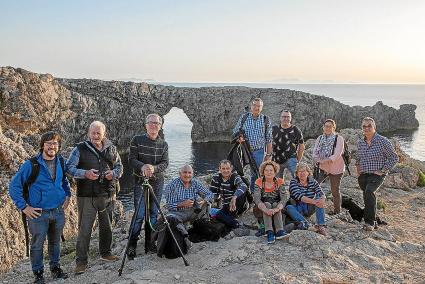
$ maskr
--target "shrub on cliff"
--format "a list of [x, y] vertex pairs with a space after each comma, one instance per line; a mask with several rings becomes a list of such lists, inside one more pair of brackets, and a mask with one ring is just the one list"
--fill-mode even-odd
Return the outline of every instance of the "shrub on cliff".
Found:
[[423, 172], [419, 171], [419, 178], [417, 184], [420, 187], [425, 187], [425, 174]]

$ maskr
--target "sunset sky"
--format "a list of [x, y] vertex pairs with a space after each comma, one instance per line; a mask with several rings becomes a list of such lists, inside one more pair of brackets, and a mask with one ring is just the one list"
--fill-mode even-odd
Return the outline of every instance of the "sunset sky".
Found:
[[425, 1], [312, 1], [230, 1], [88, 1], [12, 1], [0, 0], [0, 66], [21, 67], [38, 73], [50, 73], [57, 77], [132, 80], [143, 80], [150, 79], [160, 82], [224, 82], [311, 83], [425, 83]]

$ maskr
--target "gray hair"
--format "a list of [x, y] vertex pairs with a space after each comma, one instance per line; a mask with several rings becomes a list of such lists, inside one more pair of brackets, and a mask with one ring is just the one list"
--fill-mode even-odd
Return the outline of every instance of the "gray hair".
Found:
[[255, 102], [258, 102], [262, 104], [260, 105], [264, 105], [263, 100], [260, 98], [254, 98], [251, 103], [252, 106]]
[[367, 121], [371, 123], [374, 129], [376, 129], [376, 124], [374, 119], [370, 117], [365, 117], [364, 119], [363, 117], [362, 123], [363, 125], [363, 122]]
[[96, 127], [100, 127], [101, 129], [104, 133], [106, 132], [106, 128], [105, 124], [100, 121], [94, 121], [90, 124], [89, 128], [89, 132], [92, 128]]
[[310, 177], [312, 174], [311, 168], [306, 164], [307, 163], [302, 162], [298, 164], [296, 168], [296, 175], [297, 175], [299, 171], [304, 170], [308, 172]]
[[162, 126], [163, 119], [162, 121], [162, 118], [159, 114], [155, 113], [150, 113], [152, 114], [148, 114], [146, 117], [145, 121], [146, 125], [149, 121], [149, 118], [153, 117], [157, 117], [159, 120]]
[[188, 170], [189, 168], [193, 173], [193, 169], [191, 165], [187, 164], [183, 165], [179, 170], [180, 175], [184, 170]]

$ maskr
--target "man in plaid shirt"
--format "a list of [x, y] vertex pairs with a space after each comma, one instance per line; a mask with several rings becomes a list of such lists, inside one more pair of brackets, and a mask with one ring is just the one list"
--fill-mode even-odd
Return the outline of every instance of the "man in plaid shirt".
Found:
[[362, 126], [364, 137], [358, 141], [358, 157], [356, 163], [359, 185], [363, 193], [363, 197], [365, 206], [364, 211], [365, 230], [371, 231], [376, 228], [376, 207], [377, 201], [375, 193], [382, 184], [386, 176], [399, 160], [390, 141], [386, 138], [376, 133], [376, 125], [374, 119], [369, 117], [365, 117], [362, 122]]
[[[272, 128], [270, 119], [263, 114], [261, 114], [263, 107], [263, 101], [259, 98], [255, 98], [251, 103], [251, 112], [242, 114], [233, 130], [233, 137], [239, 137], [237, 141], [241, 143], [247, 139], [251, 147], [252, 155], [258, 167], [265, 160], [271, 159], [272, 151]], [[250, 190], [253, 191], [254, 184], [256, 177], [252, 175]], [[242, 129], [243, 134], [239, 133]]]
[[[202, 216], [208, 217], [208, 212], [206, 212], [207, 207], [206, 201], [212, 202], [215, 195], [198, 180], [193, 177], [193, 168], [189, 165], [184, 165], [179, 172], [180, 176], [174, 179], [167, 185], [165, 190], [166, 206], [168, 210], [167, 218], [172, 217], [180, 222], [176, 227], [183, 235], [186, 243], [189, 243], [188, 238], [188, 233], [183, 223], [190, 221], [193, 221]], [[194, 204], [196, 201], [201, 211], [197, 213]], [[199, 200], [199, 198], [203, 198], [203, 200]]]

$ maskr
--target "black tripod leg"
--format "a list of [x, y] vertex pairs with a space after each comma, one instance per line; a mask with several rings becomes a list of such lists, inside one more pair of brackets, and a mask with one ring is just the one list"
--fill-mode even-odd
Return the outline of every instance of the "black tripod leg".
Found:
[[143, 202], [143, 194], [141, 194], [139, 198], [137, 207], [132, 217], [130, 228], [129, 227], [128, 239], [124, 253], [124, 254], [121, 265], [118, 271], [120, 277], [122, 274], [123, 268], [125, 264], [125, 262], [127, 255], [131, 239], [130, 239], [134, 228], [139, 210], [140, 210], [141, 202]]
[[156, 196], [154, 195], [152, 187], [149, 186], [149, 192], [151, 192], [151, 196], [153, 197], [153, 200], [159, 211], [172, 237], [175, 243], [184, 262], [185, 266], [189, 266], [189, 264], [184, 255], [179, 244], [172, 231], [167, 219], [162, 210]]
[[[151, 203], [150, 198], [151, 200], [151, 194], [149, 189], [146, 189], [146, 192], [144, 192], [145, 196], [146, 196], [145, 201], [145, 215], [144, 219], [145, 239], [145, 254], [147, 254], [150, 249], [151, 241], [151, 230], [152, 232], [150, 225], [150, 213]], [[144, 189], [147, 186], [143, 186]]]

